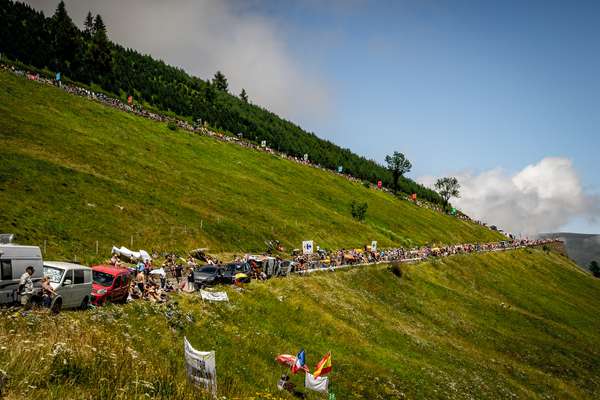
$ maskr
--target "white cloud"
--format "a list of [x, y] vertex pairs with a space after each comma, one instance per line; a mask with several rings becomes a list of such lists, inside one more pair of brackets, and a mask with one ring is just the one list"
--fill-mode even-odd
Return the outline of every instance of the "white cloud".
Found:
[[[583, 189], [578, 175], [569, 159], [557, 157], [549, 157], [526, 167], [512, 177], [499, 168], [476, 174], [466, 172], [455, 174], [461, 185], [461, 198], [452, 200], [454, 204], [473, 218], [497, 225], [510, 232], [528, 234], [556, 231], [578, 216], [593, 220], [600, 216], [600, 206], [598, 196], [586, 193]], [[435, 180], [433, 177], [423, 177], [418, 179], [423, 184], [431, 186]]]
[[[284, 29], [274, 21], [251, 10], [251, 7], [234, 1], [190, 0], [102, 0], [66, 0], [67, 9], [73, 20], [80, 25], [89, 9], [94, 14], [101, 14], [113, 41], [161, 59], [170, 64], [182, 67], [187, 72], [205, 79], [211, 78], [217, 70], [221, 70], [229, 80], [231, 93], [237, 94], [245, 87], [252, 102], [292, 120], [311, 120], [327, 117], [331, 110], [331, 100], [323, 80], [311, 70], [307, 60], [295, 58], [285, 42]], [[33, 7], [44, 10], [47, 15], [52, 15], [59, 0], [27, 0]]]

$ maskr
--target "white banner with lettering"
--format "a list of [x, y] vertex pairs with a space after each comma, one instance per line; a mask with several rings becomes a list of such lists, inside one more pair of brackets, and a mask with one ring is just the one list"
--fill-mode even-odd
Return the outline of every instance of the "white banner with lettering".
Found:
[[193, 348], [185, 336], [184, 338], [184, 347], [186, 368], [188, 377], [194, 385], [203, 387], [212, 393], [213, 396], [216, 397], [217, 391], [217, 385], [215, 351], [205, 352], [199, 351]]
[[200, 290], [200, 293], [203, 300], [214, 301], [223, 301], [227, 302], [229, 300], [226, 292], [211, 292], [203, 290]]

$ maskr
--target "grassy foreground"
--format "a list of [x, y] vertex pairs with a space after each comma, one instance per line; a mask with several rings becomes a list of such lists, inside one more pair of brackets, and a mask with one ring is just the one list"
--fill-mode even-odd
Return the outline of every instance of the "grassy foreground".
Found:
[[[230, 304], [204, 304], [194, 295], [180, 295], [174, 308], [137, 303], [82, 312], [65, 312], [57, 317], [42, 315], [0, 317], [0, 367], [8, 372], [7, 398], [52, 399], [79, 398], [107, 399], [124, 398], [198, 398], [185, 381], [182, 342], [185, 334], [199, 350], [216, 350], [219, 395], [228, 398], [273, 398], [280, 395], [274, 387], [283, 369], [272, 360], [278, 353], [293, 353], [305, 347], [310, 370], [327, 350], [332, 350], [334, 369], [330, 377], [338, 399], [517, 399], [596, 399], [600, 397], [600, 283], [578, 269], [571, 261], [559, 255], [538, 250], [518, 250], [504, 253], [459, 256], [424, 263], [403, 266], [403, 277], [397, 278], [384, 265], [250, 284], [242, 294], [228, 289]], [[302, 376], [294, 376], [293, 381], [302, 387]], [[312, 394], [308, 398], [323, 398]]]
[[[165, 124], [149, 121], [12, 75], [0, 71], [0, 205], [0, 232], [16, 232], [19, 242], [40, 245], [47, 240], [47, 257], [90, 260], [96, 257], [96, 240], [104, 258], [113, 244], [130, 246], [132, 235], [134, 249], [179, 250], [206, 246], [216, 253], [265, 250], [264, 240], [279, 239], [287, 249], [300, 247], [302, 240], [312, 239], [325, 248], [358, 247], [377, 239], [380, 246], [417, 245], [434, 242], [445, 243], [486, 242], [502, 239], [500, 235], [485, 228], [400, 201], [380, 191], [370, 190], [331, 173], [299, 165], [277, 157], [181, 131], [172, 132]], [[365, 223], [355, 222], [350, 215], [350, 204], [353, 199], [368, 202], [369, 207]]]

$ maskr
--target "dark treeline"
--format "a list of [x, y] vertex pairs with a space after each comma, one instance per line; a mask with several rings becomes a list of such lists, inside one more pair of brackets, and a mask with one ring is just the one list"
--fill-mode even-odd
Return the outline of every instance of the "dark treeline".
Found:
[[[372, 160], [368, 160], [317, 136], [259, 106], [251, 104], [247, 99], [253, 94], [244, 91], [240, 98], [228, 93], [226, 78], [218, 72], [213, 81], [205, 81], [189, 75], [182, 70], [111, 42], [108, 38], [106, 27], [100, 15], [88, 14], [84, 22], [84, 29], [80, 30], [68, 15], [64, 3], [60, 2], [53, 16], [49, 17], [25, 4], [8, 0], [0, 0], [0, 52], [4, 55], [33, 67], [61, 73], [63, 77], [88, 85], [95, 85], [122, 99], [131, 94], [135, 100], [153, 108], [208, 123], [212, 127], [234, 134], [242, 133], [244, 138], [258, 142], [266, 139], [270, 147], [298, 157], [308, 154], [311, 161], [329, 169], [343, 166], [344, 172], [375, 184], [380, 179], [388, 188], [392, 183], [392, 175], [386, 168]], [[442, 204], [439, 194], [403, 177], [398, 184], [398, 189], [405, 193], [416, 193], [421, 198]]]

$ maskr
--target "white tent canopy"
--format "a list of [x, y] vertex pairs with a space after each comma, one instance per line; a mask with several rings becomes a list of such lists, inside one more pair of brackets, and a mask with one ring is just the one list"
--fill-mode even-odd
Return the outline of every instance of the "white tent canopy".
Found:
[[165, 278], [166, 274], [165, 270], [161, 267], [161, 268], [150, 271], [150, 275], [159, 275]]
[[150, 260], [151, 260], [149, 253], [144, 250], [140, 250], [137, 252], [130, 250], [123, 246], [119, 248], [113, 245], [112, 249], [112, 253], [114, 253], [120, 256], [124, 256], [130, 259], [142, 259], [143, 261]]

